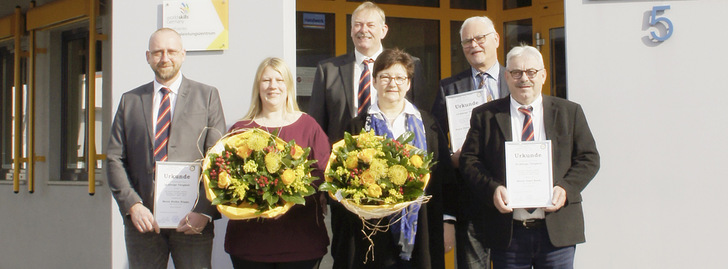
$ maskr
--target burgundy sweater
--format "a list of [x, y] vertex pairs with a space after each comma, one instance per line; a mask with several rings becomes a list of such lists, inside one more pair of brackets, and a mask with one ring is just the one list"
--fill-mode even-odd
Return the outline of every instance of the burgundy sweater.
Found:
[[[289, 262], [315, 259], [323, 257], [326, 253], [329, 240], [324, 221], [325, 198], [323, 192], [318, 192], [313, 195], [306, 197], [306, 205], [294, 205], [286, 214], [273, 219], [229, 220], [225, 238], [225, 249], [227, 253], [240, 259], [259, 262]], [[308, 158], [318, 160], [313, 166], [317, 169], [312, 171], [312, 175], [319, 178], [314, 184], [315, 189], [323, 180], [323, 173], [330, 155], [330, 146], [328, 138], [315, 120], [307, 114], [303, 114], [298, 120], [288, 126], [268, 128], [249, 120], [241, 120], [234, 124], [230, 130], [256, 127], [273, 133], [278, 131], [278, 136], [286, 141], [294, 140], [299, 146], [312, 148]]]

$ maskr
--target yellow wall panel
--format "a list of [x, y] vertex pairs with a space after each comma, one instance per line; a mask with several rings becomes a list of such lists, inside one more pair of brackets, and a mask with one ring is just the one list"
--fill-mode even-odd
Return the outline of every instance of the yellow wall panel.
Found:
[[27, 15], [26, 30], [32, 30], [39, 29], [51, 26], [68, 21], [80, 18], [88, 15], [90, 10], [89, 6], [92, 0], [58, 0], [35, 8], [29, 9]]

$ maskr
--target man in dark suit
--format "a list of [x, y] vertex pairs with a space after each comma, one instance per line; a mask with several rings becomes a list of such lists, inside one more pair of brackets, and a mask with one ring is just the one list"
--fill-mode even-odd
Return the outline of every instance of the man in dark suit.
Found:
[[[449, 131], [449, 122], [446, 103], [446, 96], [473, 91], [481, 91], [487, 102], [508, 96], [508, 86], [505, 80], [505, 67], [499, 64], [497, 57], [497, 49], [499, 45], [499, 37], [491, 20], [484, 16], [477, 16], [466, 19], [460, 29], [461, 44], [466, 58], [471, 68], [451, 77], [441, 80], [440, 89], [432, 109], [432, 113], [443, 128]], [[458, 216], [446, 217], [445, 231], [446, 251], [453, 247], [453, 239], [457, 247], [457, 260], [458, 268], [490, 268], [489, 252], [473, 234], [472, 223], [464, 216], [458, 213]], [[449, 208], [460, 208], [465, 201], [459, 198], [463, 197], [454, 194], [460, 174], [448, 178], [452, 181], [446, 184], [446, 195], [451, 198], [445, 199], [449, 203], [460, 203], [461, 205], [450, 205]], [[460, 145], [454, 148], [449, 144], [453, 166], [457, 167], [461, 151]], [[452, 141], [452, 137], [448, 131], [448, 135]], [[453, 237], [453, 228], [456, 232]]]
[[[480, 106], [473, 110], [470, 129], [463, 147], [460, 162], [460, 170], [464, 178], [464, 184], [470, 191], [463, 193], [469, 201], [464, 213], [473, 221], [476, 234], [491, 251], [493, 268], [573, 268], [575, 244], [585, 242], [581, 192], [593, 178], [599, 169], [599, 154], [581, 106], [566, 100], [540, 94], [546, 78], [546, 72], [541, 54], [535, 47], [519, 46], [510, 51], [507, 57], [506, 77], [512, 97], [497, 100]], [[553, 190], [551, 206], [533, 209], [511, 208], [506, 183], [505, 141], [541, 141], [550, 140], [552, 145]]]
[[107, 153], [108, 164], [107, 173], [109, 186], [124, 218], [127, 252], [130, 268], [166, 268], [170, 251], [176, 268], [211, 268], [212, 241], [214, 236], [212, 220], [221, 216], [205, 197], [201, 183], [198, 200], [193, 209], [179, 223], [177, 229], [160, 229], [152, 213], [154, 208], [155, 162], [162, 161], [191, 162], [201, 159], [208, 148], [214, 145], [225, 131], [224, 114], [217, 89], [188, 79], [181, 75], [180, 69], [186, 55], [179, 34], [172, 29], [162, 28], [151, 34], [146, 58], [155, 75], [155, 80], [123, 94], [113, 122]]
[[[359, 93], [366, 83], [360, 83], [360, 81], [373, 81], [370, 71], [365, 79], [362, 75], [367, 71], [372, 70], [373, 62], [383, 50], [382, 42], [388, 31], [388, 27], [385, 23], [385, 12], [375, 4], [367, 1], [358, 6], [354, 11], [351, 18], [351, 37], [356, 50], [348, 54], [321, 61], [318, 65], [313, 83], [308, 112], [321, 126], [328, 136], [332, 144], [342, 139], [346, 126], [351, 119], [355, 117], [376, 101], [376, 90], [370, 86], [368, 92], [369, 99]], [[418, 108], [428, 109], [427, 100], [427, 90], [424, 86], [424, 80], [422, 67], [418, 58], [413, 57], [415, 61], [415, 75], [412, 88], [406, 97]]]

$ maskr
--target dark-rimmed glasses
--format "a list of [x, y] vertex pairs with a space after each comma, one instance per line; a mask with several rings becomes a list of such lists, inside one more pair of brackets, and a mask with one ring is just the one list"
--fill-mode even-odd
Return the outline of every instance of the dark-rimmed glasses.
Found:
[[392, 78], [394, 80], [397, 85], [401, 85], [407, 81], [408, 77], [395, 77], [384, 75], [380, 75], [379, 74], [378, 79], [381, 83], [388, 84], [392, 81]]
[[539, 71], [543, 70], [545, 69], [529, 69], [525, 70], [513, 70], [507, 71], [510, 73], [511, 77], [515, 79], [519, 79], [522, 77], [523, 73], [527, 73], [526, 74], [529, 79], [533, 79]]
[[485, 43], [486, 39], [487, 36], [494, 33], [495, 32], [491, 32], [486, 34], [485, 34], [473, 37], [474, 38], [466, 39], [461, 41], [461, 44], [464, 48], [468, 48], [472, 47], [472, 43], [474, 40], [477, 44], [481, 45]]

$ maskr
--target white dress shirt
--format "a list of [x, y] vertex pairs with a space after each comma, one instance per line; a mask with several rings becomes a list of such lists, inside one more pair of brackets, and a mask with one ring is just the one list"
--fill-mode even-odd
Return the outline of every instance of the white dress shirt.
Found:
[[[156, 132], [156, 124], [158, 117], [158, 113], [159, 107], [163, 97], [161, 92], [161, 88], [166, 87], [158, 82], [155, 78], [153, 84], [154, 88], [153, 107], [152, 111], [153, 115], [152, 122]], [[172, 82], [168, 88], [170, 92], [169, 94], [170, 100], [170, 116], [173, 116], [174, 114], [176, 99], [181, 84], [182, 76], [180, 75], [176, 80]], [[172, 117], [169, 118], [172, 119]]]
[[[533, 110], [531, 113], [533, 129], [534, 129], [534, 141], [545, 141], [546, 139], [544, 119], [543, 99], [540, 94], [533, 103], [526, 105], [520, 105], [511, 95], [510, 100], [510, 114], [512, 130], [512, 140], [516, 142], [520, 142], [525, 116], [522, 112], [518, 111], [518, 107], [526, 107], [531, 106]], [[513, 218], [517, 220], [538, 219], [545, 219], [545, 212], [541, 207], [532, 212], [534, 213], [528, 213], [527, 209], [519, 208], [514, 210]]]
[[[358, 111], [359, 104], [358, 100], [359, 82], [361, 74], [364, 69], [363, 61], [366, 59], [370, 59], [375, 60], [382, 53], [383, 49], [381, 46], [380, 49], [371, 57], [366, 56], [359, 52], [360, 51], [355, 50], [355, 59], [353, 79], [354, 87], [353, 86], [354, 92], [353, 96], [354, 98], [353, 103], [355, 104], [354, 111]], [[373, 66], [373, 62], [368, 64], [370, 72], [370, 79], [371, 83], [370, 90], [370, 104], [376, 104], [377, 96], [377, 91], [374, 87]], [[352, 116], [356, 116], [356, 113], [355, 114]]]

